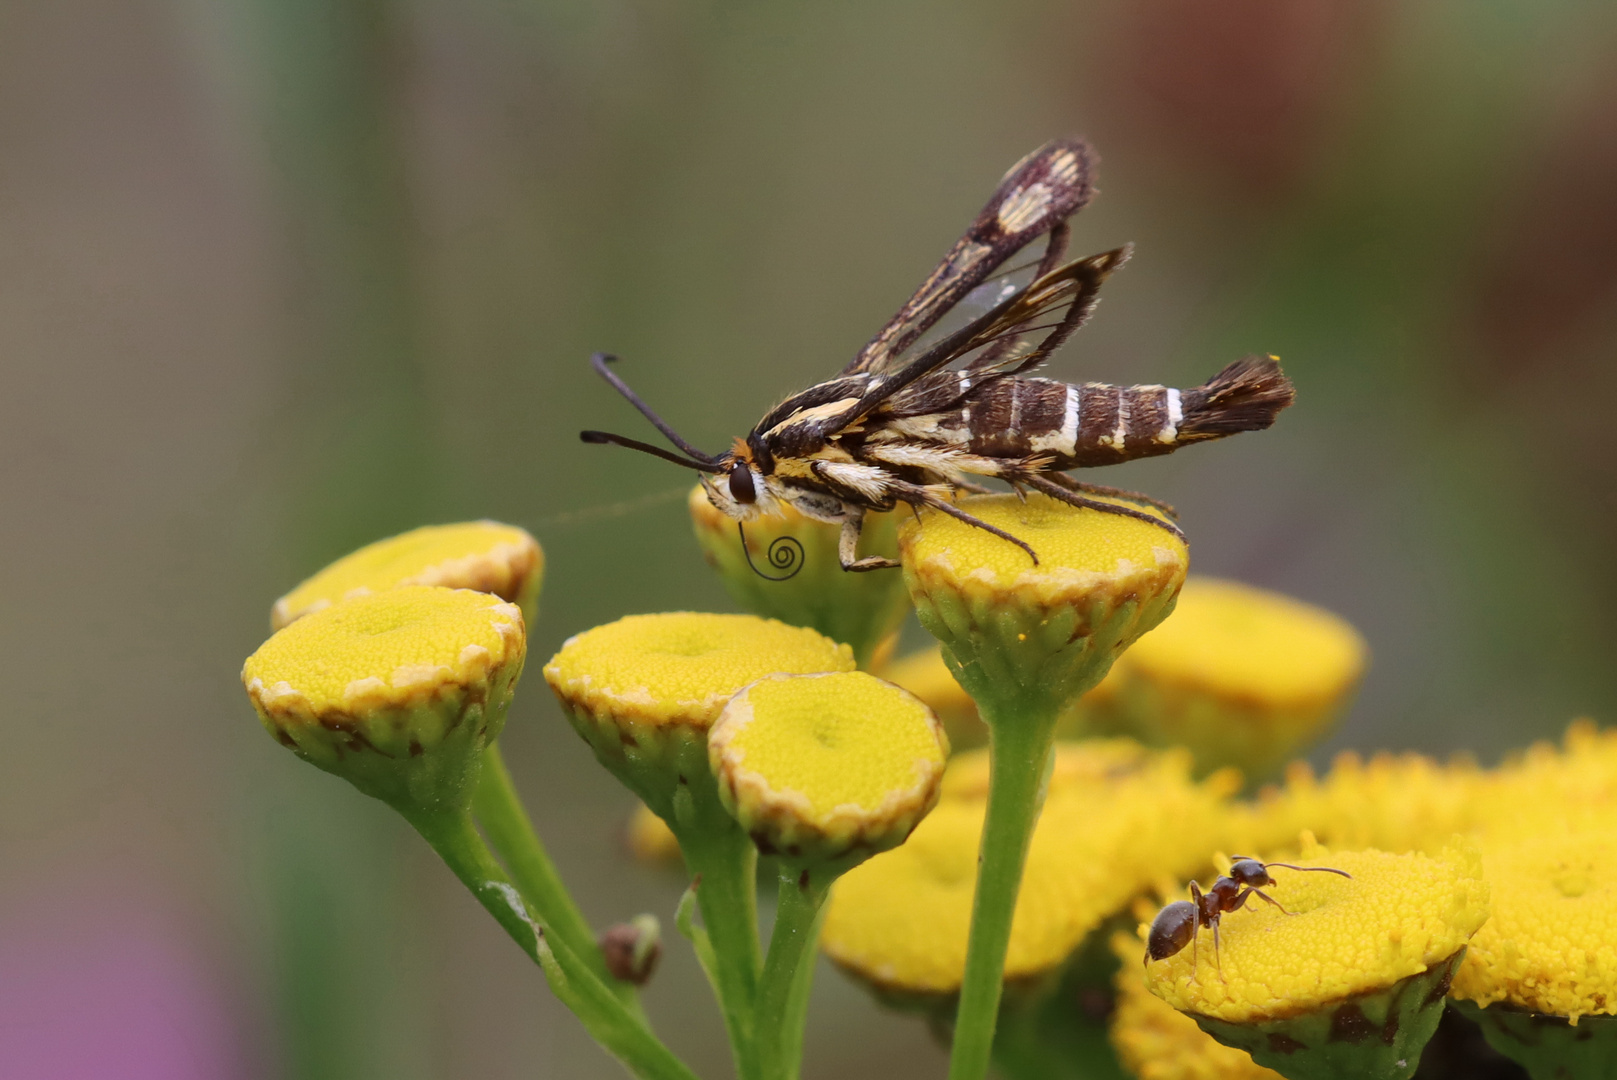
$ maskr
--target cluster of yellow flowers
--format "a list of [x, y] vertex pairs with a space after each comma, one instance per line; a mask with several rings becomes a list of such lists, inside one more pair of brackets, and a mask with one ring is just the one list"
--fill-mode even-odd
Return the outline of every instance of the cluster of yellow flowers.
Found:
[[[820, 948], [884, 998], [946, 1010], [972, 981], [969, 943], [994, 769], [983, 742], [1023, 712], [1045, 710], [1057, 741], [1029, 798], [1036, 813], [1002, 967], [1011, 1012], [1085, 983], [1114, 995], [1108, 1035], [1121, 1064], [1144, 1079], [1343, 1075], [1370, 1068], [1407, 1076], [1449, 999], [1461, 1001], [1499, 1049], [1538, 1070], [1571, 1061], [1542, 1031], [1519, 1038], [1521, 1018], [1604, 1033], [1617, 1013], [1617, 733], [1576, 722], [1560, 745], [1539, 744], [1493, 768], [1413, 754], [1340, 755], [1323, 775], [1291, 757], [1318, 739], [1348, 704], [1366, 665], [1364, 643], [1342, 619], [1287, 598], [1221, 580], [1183, 579], [1185, 555], [1132, 518], [1117, 535], [1070, 532], [1047, 506], [996, 496], [979, 512], [1037, 541], [1049, 563], [1030, 570], [1023, 551], [948, 520], [873, 529], [874, 543], [903, 548], [910, 592], [943, 645], [894, 660], [895, 578], [834, 574], [834, 595], [812, 581], [761, 591], [737, 539], [698, 502], [691, 504], [702, 546], [749, 606], [785, 605], [777, 619], [684, 613], [628, 617], [569, 639], [544, 676], [596, 757], [643, 800], [630, 835], [636, 854], [664, 860], [679, 852], [705, 885], [698, 895], [713, 943], [709, 964], [744, 1075], [784, 1074], [797, 1051], [781, 1024], [802, 1006], [795, 954], [824, 914]], [[485, 827], [498, 847], [502, 772], [494, 744], [522, 664], [544, 560], [522, 529], [482, 522], [420, 529], [357, 551], [276, 602], [272, 637], [245, 664], [243, 682], [267, 730], [301, 756], [400, 808], [454, 866], [462, 845], [443, 815], [467, 817], [485, 753], [495, 774]], [[542, 923], [560, 951], [561, 981], [613, 983], [584, 920], [519, 850], [502, 848], [531, 911], [508, 899], [497, 867], [456, 867], [513, 934]], [[1183, 882], [1232, 871], [1233, 851], [1284, 861], [1260, 895], [1195, 917], [1187, 945], [1142, 963], [1153, 904], [1182, 897]], [[783, 864], [782, 921], [796, 919], [796, 938], [760, 957], [749, 904], [757, 850]], [[832, 551], [820, 524], [789, 518], [753, 543], [784, 535]], [[611, 1047], [628, 1061], [654, 1054], [633, 1030]], [[1117, 959], [1096, 978], [1095, 956]]]

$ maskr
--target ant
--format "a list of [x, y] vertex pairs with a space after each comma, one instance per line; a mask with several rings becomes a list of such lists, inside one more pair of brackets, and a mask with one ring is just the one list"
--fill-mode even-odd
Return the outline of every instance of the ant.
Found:
[[1216, 960], [1222, 973], [1219, 949], [1219, 928], [1221, 915], [1242, 909], [1250, 897], [1255, 895], [1288, 915], [1292, 914], [1261, 889], [1266, 886], [1274, 886], [1277, 882], [1267, 873], [1270, 867], [1281, 867], [1301, 871], [1329, 872], [1352, 878], [1346, 871], [1327, 867], [1309, 867], [1277, 862], [1264, 863], [1250, 857], [1234, 856], [1228, 875], [1219, 877], [1205, 894], [1194, 880], [1188, 885], [1192, 900], [1171, 902], [1159, 912], [1150, 927], [1145, 963], [1165, 959], [1182, 951], [1187, 944], [1193, 946], [1193, 972], [1200, 961], [1195, 951], [1198, 932], [1204, 925], [1212, 928]]

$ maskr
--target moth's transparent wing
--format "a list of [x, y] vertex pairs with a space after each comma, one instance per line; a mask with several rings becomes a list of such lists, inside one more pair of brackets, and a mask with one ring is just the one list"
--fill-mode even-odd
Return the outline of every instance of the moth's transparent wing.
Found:
[[988, 378], [1024, 374], [1039, 366], [1089, 317], [1104, 279], [1128, 259], [1132, 249], [1128, 246], [1070, 262], [1044, 274], [970, 324], [914, 355], [904, 368], [885, 377], [861, 402], [861, 415], [880, 405], [883, 412], [895, 416], [912, 415], [918, 407], [928, 412], [950, 409], [957, 403], [940, 397], [952, 394], [961, 398]]
[[987, 281], [1008, 258], [1042, 235], [1054, 233], [1043, 258], [1037, 262], [1040, 272], [1053, 268], [1065, 247], [1065, 221], [1092, 197], [1092, 155], [1086, 143], [1076, 139], [1052, 141], [1022, 160], [1006, 175], [977, 219], [907, 303], [855, 357], [840, 374], [879, 374], [902, 367], [905, 354], [948, 312]]

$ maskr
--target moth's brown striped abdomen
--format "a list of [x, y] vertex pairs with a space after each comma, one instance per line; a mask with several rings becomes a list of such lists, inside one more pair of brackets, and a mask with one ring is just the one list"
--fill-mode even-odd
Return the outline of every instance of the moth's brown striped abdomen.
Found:
[[1180, 443], [1179, 423], [1182, 417], [1181, 391], [1154, 385], [1126, 387], [1100, 383], [1070, 384], [1039, 378], [1009, 378], [993, 381], [970, 396], [962, 418], [969, 433], [969, 451], [985, 456], [1017, 458], [1043, 454], [1058, 458], [1055, 468], [1092, 467], [1170, 452]]

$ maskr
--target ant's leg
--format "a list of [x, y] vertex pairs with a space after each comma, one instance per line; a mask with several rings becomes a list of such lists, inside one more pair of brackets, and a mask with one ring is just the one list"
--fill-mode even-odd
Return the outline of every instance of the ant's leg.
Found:
[[843, 521], [838, 546], [839, 561], [844, 570], [857, 572], [898, 567], [901, 563], [879, 556], [872, 556], [861, 559], [856, 557], [858, 543], [861, 536], [864, 513], [863, 508], [853, 507]]
[[1215, 952], [1215, 961], [1221, 980], [1224, 979], [1222, 971], [1220, 935], [1220, 917], [1215, 915], [1211, 921], [1214, 940]]
[[[1247, 893], [1254, 894], [1280, 910], [1283, 914], [1290, 915], [1295, 914], [1290, 912], [1286, 909], [1278, 902], [1259, 889], [1252, 887], [1247, 890]], [[1245, 894], [1243, 894], [1243, 903], [1245, 898]]]
[[1202, 919], [1202, 894], [1197, 881], [1191, 880], [1189, 887], [1190, 892], [1195, 909], [1192, 938], [1193, 954], [1193, 980], [1199, 982], [1199, 934], [1203, 924]]

